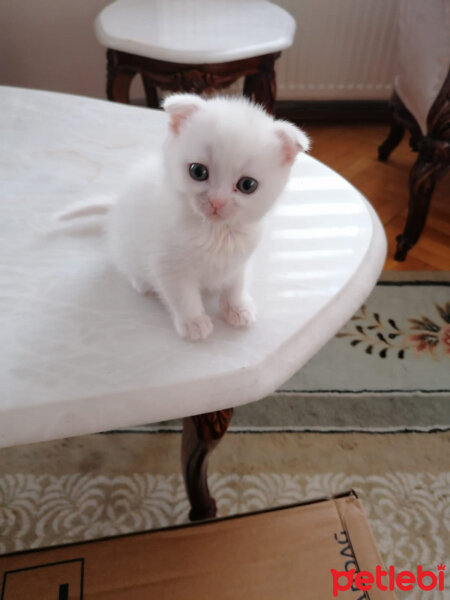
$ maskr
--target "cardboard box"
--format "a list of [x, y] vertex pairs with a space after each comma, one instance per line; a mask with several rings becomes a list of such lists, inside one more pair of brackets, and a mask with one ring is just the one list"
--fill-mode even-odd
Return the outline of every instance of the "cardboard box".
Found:
[[1, 600], [211, 600], [295, 600], [326, 600], [336, 597], [343, 600], [394, 600], [393, 591], [381, 591], [374, 585], [369, 592], [355, 588], [343, 590], [352, 581], [344, 576], [335, 581], [331, 571], [368, 571], [375, 573], [376, 566], [382, 563], [361, 503], [351, 491], [344, 496], [261, 512], [177, 527], [57, 547], [10, 554], [0, 557]]

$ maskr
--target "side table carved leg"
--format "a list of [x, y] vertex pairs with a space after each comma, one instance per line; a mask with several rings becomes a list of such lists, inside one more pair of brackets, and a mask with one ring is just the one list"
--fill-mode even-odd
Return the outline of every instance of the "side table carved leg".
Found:
[[273, 114], [276, 95], [276, 80], [274, 66], [274, 61], [273, 63], [256, 74], [248, 75], [245, 79], [243, 93], [244, 95], [255, 102], [264, 106], [269, 114]]
[[425, 225], [431, 198], [436, 182], [445, 172], [450, 167], [436, 161], [431, 163], [420, 153], [411, 170], [409, 180], [410, 195], [407, 220], [403, 233], [397, 237], [397, 248], [395, 256], [395, 260], [400, 261], [404, 261], [408, 252], [416, 243]]
[[142, 74], [142, 80], [145, 92], [146, 98], [147, 106], [151, 108], [159, 108], [159, 101], [157, 89], [155, 85], [153, 84], [152, 80], [143, 73]]
[[108, 49], [107, 52], [107, 98], [112, 101], [128, 104], [130, 103], [129, 93], [132, 80], [136, 74], [136, 71], [124, 68], [119, 66], [115, 51]]
[[409, 203], [407, 220], [403, 233], [397, 237], [397, 249], [395, 255], [395, 260], [404, 261], [408, 252], [417, 242], [425, 224], [433, 191], [436, 183], [450, 168], [450, 70], [445, 81], [427, 116], [427, 132], [425, 136], [415, 118], [408, 110], [395, 92], [391, 97], [390, 104], [393, 125], [387, 140], [379, 147], [379, 160], [386, 160], [390, 153], [400, 141], [405, 127], [411, 134], [410, 147], [418, 153], [418, 157], [410, 172], [409, 181]]
[[207, 465], [209, 455], [218, 444], [228, 428], [233, 413], [233, 409], [219, 411], [185, 418], [183, 422], [182, 453], [182, 468], [187, 492], [191, 506], [189, 517], [191, 521], [215, 517], [217, 512], [215, 500], [210, 495], [207, 482]]
[[398, 146], [402, 139], [404, 135], [405, 130], [404, 126], [392, 120], [390, 132], [386, 140], [379, 146], [378, 151], [378, 156], [379, 160], [383, 162], [387, 160], [394, 149]]

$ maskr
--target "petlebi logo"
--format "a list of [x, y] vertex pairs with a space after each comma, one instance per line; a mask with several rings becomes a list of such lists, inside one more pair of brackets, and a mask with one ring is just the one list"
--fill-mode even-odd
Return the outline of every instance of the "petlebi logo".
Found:
[[409, 591], [415, 589], [419, 589], [423, 591], [430, 591], [435, 590], [444, 591], [445, 581], [445, 573], [446, 565], [441, 564], [437, 565], [438, 575], [431, 571], [425, 570], [420, 564], [415, 572], [406, 570], [397, 572], [394, 566], [390, 566], [386, 571], [379, 565], [376, 566], [375, 573], [368, 571], [356, 571], [356, 569], [351, 569], [347, 571], [339, 571], [331, 568], [331, 573], [333, 581], [333, 597], [339, 597], [339, 592], [351, 589], [355, 591], [369, 591], [374, 587], [382, 591], [393, 590]]

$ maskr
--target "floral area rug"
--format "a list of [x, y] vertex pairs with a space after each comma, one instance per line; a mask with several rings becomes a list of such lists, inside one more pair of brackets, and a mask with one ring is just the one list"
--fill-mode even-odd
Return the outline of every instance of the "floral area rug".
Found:
[[[211, 458], [209, 482], [222, 516], [336, 494], [354, 487], [363, 502], [385, 564], [414, 571], [418, 564], [434, 572], [440, 562], [450, 567], [450, 518], [449, 277], [445, 274], [433, 279], [429, 273], [390, 277], [379, 284], [362, 309], [316, 357], [273, 396], [235, 411], [232, 427]], [[169, 423], [0, 450], [0, 553], [39, 547], [167, 526], [187, 520], [188, 505], [180, 472], [180, 423]], [[439, 592], [427, 592], [427, 600], [443, 600]], [[415, 600], [415, 593], [398, 592], [398, 598]]]

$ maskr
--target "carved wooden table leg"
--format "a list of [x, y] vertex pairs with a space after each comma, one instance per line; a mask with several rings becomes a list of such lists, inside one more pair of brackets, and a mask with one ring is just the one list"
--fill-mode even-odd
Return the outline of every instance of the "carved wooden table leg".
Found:
[[142, 73], [142, 79], [144, 87], [146, 98], [147, 106], [150, 108], [159, 108], [159, 101], [157, 89], [153, 82], [149, 77]]
[[183, 422], [182, 455], [182, 462], [183, 474], [187, 491], [191, 506], [189, 517], [191, 521], [216, 517], [216, 504], [209, 491], [207, 481], [207, 465], [209, 455], [218, 444], [225, 433], [231, 420], [233, 409], [224, 410], [185, 418]]
[[[378, 148], [378, 159], [383, 162], [387, 160], [392, 152], [400, 143], [404, 135], [405, 129], [409, 127], [412, 117], [405, 107], [400, 99], [394, 91], [389, 102], [389, 107], [391, 114], [391, 127], [387, 138]], [[422, 135], [418, 126], [412, 130], [412, 135], [419, 137]]]
[[[397, 250], [394, 258], [400, 261], [405, 260], [408, 250], [417, 242], [424, 227], [433, 191], [436, 183], [450, 168], [450, 70], [447, 78], [438, 96], [430, 109], [427, 120], [428, 135], [417, 135], [416, 130], [412, 130], [412, 147], [418, 151], [418, 157], [410, 173], [409, 181], [410, 195], [407, 220], [404, 231], [397, 239]], [[415, 118], [409, 115], [410, 120]], [[407, 113], [406, 108], [403, 113]]]
[[405, 128], [411, 133], [410, 147], [420, 154], [411, 170], [409, 180], [409, 203], [407, 220], [403, 233], [397, 237], [397, 247], [394, 260], [404, 261], [408, 252], [417, 242], [424, 227], [433, 191], [437, 180], [445, 174], [450, 168], [450, 70], [445, 81], [427, 116], [427, 135], [423, 134], [415, 118], [409, 111], [395, 92], [391, 97], [390, 104], [393, 125], [387, 139], [379, 148], [379, 160], [386, 160], [393, 149], [397, 146], [401, 139]]
[[275, 61], [280, 54], [274, 54], [267, 60], [265, 64], [261, 65], [260, 70], [254, 74], [247, 75], [244, 82], [243, 94], [250, 99], [264, 106], [269, 114], [273, 114], [276, 95], [276, 78], [274, 66]]
[[392, 152], [399, 144], [403, 138], [405, 130], [404, 126], [398, 123], [393, 120], [391, 124], [391, 128], [388, 136], [386, 140], [379, 146], [378, 151], [378, 156], [379, 160], [383, 162], [387, 160]]
[[[421, 150], [417, 159], [411, 170], [409, 179], [410, 195], [408, 213], [406, 224], [403, 233], [397, 237], [397, 247], [394, 259], [400, 261], [404, 261], [408, 252], [416, 243], [425, 225], [432, 194], [437, 181], [449, 168], [449, 164], [444, 164], [437, 159], [433, 161], [431, 156], [429, 161], [424, 157], [424, 153]], [[450, 144], [448, 148], [450, 151]]]
[[129, 69], [119, 66], [116, 52], [108, 48], [107, 53], [107, 99], [121, 103], [130, 104], [130, 98], [129, 93], [132, 80], [136, 74], [136, 70]]

